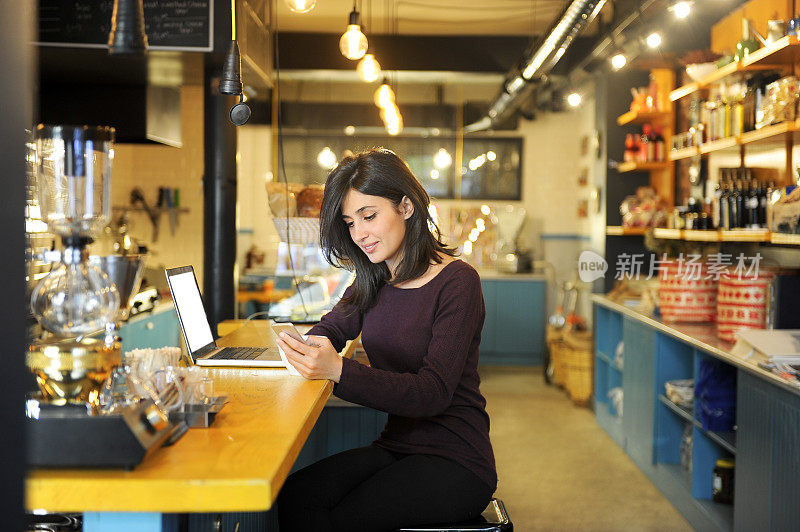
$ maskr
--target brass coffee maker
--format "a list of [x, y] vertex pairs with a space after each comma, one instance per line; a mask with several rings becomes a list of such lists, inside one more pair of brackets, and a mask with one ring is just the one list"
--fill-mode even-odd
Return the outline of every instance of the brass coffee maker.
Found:
[[[28, 418], [29, 464], [36, 466], [113, 466], [134, 467], [150, 449], [160, 446], [173, 430], [166, 415], [152, 400], [142, 400], [111, 416], [100, 412], [100, 391], [109, 375], [122, 361], [116, 321], [121, 317], [120, 304], [123, 298], [127, 309], [128, 297], [141, 277], [142, 258], [124, 257], [121, 262], [105, 257], [90, 261], [87, 247], [110, 221], [110, 183], [114, 149], [114, 129], [109, 127], [38, 126], [35, 132], [35, 173], [41, 218], [51, 233], [60, 236], [64, 250], [48, 252], [46, 259], [54, 263], [49, 273], [38, 282], [31, 295], [31, 311], [47, 333], [30, 344], [26, 360], [35, 377], [41, 392], [28, 398], [25, 409]], [[115, 276], [116, 284], [103, 269], [104, 265]]]

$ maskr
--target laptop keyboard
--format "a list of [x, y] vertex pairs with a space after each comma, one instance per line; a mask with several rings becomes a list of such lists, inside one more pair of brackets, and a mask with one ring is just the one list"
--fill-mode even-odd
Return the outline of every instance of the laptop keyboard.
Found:
[[221, 350], [208, 358], [209, 359], [223, 359], [246, 360], [253, 360], [257, 358], [267, 350], [263, 348], [247, 347], [228, 347]]

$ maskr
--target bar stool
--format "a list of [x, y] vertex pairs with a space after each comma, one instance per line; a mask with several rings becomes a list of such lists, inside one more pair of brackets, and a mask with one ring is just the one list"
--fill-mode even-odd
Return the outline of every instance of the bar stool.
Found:
[[513, 532], [513, 524], [510, 519], [502, 500], [493, 498], [481, 516], [467, 522], [447, 524], [436, 524], [403, 528], [398, 529], [394, 532], [457, 532], [461, 531], [468, 532], [476, 531], [489, 532]]

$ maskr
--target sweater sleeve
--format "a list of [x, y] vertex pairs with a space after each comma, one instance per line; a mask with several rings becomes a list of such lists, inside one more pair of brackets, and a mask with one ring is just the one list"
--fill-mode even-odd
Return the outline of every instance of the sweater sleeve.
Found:
[[461, 378], [473, 339], [482, 326], [485, 312], [479, 276], [472, 268], [464, 270], [446, 281], [440, 292], [432, 330], [432, 336], [421, 368], [415, 373], [401, 373], [373, 368], [349, 359], [344, 359], [340, 381], [334, 388], [334, 394], [345, 400], [403, 417], [430, 417], [444, 412], [450, 405], [456, 388]]
[[[361, 330], [363, 317], [361, 312], [349, 305], [345, 304], [340, 300], [331, 311], [326, 314], [321, 318], [320, 322], [310, 329], [307, 334], [327, 337], [337, 351], [341, 351], [344, 347], [347, 341], [354, 339], [360, 334]], [[352, 285], [344, 291], [342, 299], [344, 299], [352, 293], [353, 287]]]

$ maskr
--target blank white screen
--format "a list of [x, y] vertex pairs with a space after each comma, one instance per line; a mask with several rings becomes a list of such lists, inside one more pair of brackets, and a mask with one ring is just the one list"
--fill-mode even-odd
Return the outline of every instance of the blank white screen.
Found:
[[212, 342], [213, 337], [202, 302], [201, 296], [193, 272], [188, 272], [170, 276], [171, 287], [174, 301], [181, 320], [188, 344], [189, 350], [193, 353]]

